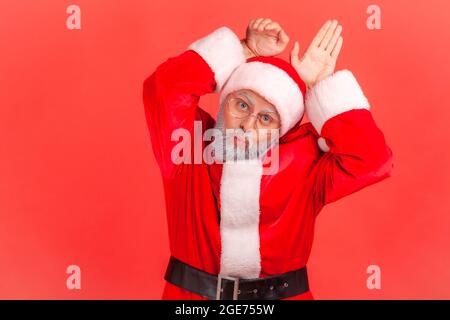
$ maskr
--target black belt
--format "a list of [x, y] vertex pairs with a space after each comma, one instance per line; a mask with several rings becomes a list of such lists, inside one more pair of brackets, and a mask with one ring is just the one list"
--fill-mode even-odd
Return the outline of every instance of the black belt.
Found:
[[195, 268], [171, 256], [164, 279], [174, 285], [209, 299], [224, 300], [270, 300], [286, 298], [301, 294], [309, 290], [308, 280], [306, 267], [279, 275], [264, 278], [244, 279], [231, 277], [217, 276]]

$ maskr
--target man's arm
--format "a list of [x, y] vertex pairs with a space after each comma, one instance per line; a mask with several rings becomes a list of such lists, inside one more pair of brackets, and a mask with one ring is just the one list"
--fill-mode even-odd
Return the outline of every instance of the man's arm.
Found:
[[172, 148], [179, 142], [170, 140], [174, 130], [181, 128], [189, 130], [193, 144], [193, 132], [195, 115], [200, 97], [208, 93], [218, 92], [226, 81], [231, 73], [237, 66], [245, 61], [246, 57], [240, 39], [227, 27], [221, 27], [208, 35], [190, 44], [185, 52], [175, 57], [170, 58], [160, 65], [156, 69], [144, 82], [143, 89], [143, 96], [146, 118], [151, 138], [152, 146], [155, 156], [164, 177], [173, 177], [177, 166], [171, 159]]
[[324, 153], [313, 168], [312, 176], [314, 180], [313, 194], [321, 205], [327, 204], [390, 176], [392, 168], [392, 151], [387, 145], [383, 134], [377, 126], [369, 110], [370, 106], [360, 87], [352, 73], [347, 70], [342, 70], [318, 82], [307, 92], [305, 105], [308, 117], [320, 136], [318, 143], [320, 148]]
[[305, 102], [306, 112], [312, 124], [321, 137], [317, 140], [320, 148], [324, 152], [313, 168], [312, 176], [313, 184], [312, 195], [319, 205], [324, 205], [385, 178], [391, 174], [392, 164], [392, 152], [386, 144], [383, 134], [376, 125], [371, 113], [369, 104], [354, 76], [350, 71], [344, 70], [333, 73], [343, 44], [342, 27], [337, 20], [327, 20], [315, 36], [300, 60], [299, 55], [299, 45], [297, 41], [291, 53], [291, 63], [308, 86]]

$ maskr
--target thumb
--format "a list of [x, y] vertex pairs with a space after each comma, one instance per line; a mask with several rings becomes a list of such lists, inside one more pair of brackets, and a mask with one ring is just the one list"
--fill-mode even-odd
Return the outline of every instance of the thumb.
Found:
[[286, 45], [289, 41], [290, 40], [288, 35], [287, 35], [283, 29], [282, 28], [279, 35], [279, 39], [282, 43], [286, 43]]
[[298, 61], [299, 49], [299, 45], [298, 41], [295, 41], [293, 48], [290, 55], [290, 62], [291, 64], [299, 62]]

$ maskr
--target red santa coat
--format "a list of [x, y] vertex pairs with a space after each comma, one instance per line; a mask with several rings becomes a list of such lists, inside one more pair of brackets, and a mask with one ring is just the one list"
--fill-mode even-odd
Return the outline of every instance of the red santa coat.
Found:
[[[180, 142], [172, 140], [172, 133], [182, 127], [194, 137], [194, 121], [201, 121], [203, 132], [214, 126], [215, 120], [197, 104], [204, 94], [219, 92], [234, 69], [245, 60], [239, 38], [228, 27], [222, 27], [191, 44], [186, 51], [165, 61], [145, 80], [143, 95], [146, 117], [154, 153], [163, 177], [171, 254], [189, 265], [213, 274], [221, 272], [244, 277], [277, 275], [306, 266], [312, 245], [315, 220], [321, 209], [327, 204], [390, 176], [392, 165], [392, 153], [369, 111], [369, 104], [352, 73], [347, 70], [339, 71], [317, 84], [306, 93], [305, 108], [311, 122], [303, 124], [298, 123], [279, 140], [279, 168], [276, 174], [263, 175], [259, 166], [235, 167], [228, 165], [199, 163], [174, 163], [171, 157], [173, 148]], [[205, 299], [166, 282], [162, 299]], [[233, 228], [224, 223], [234, 209], [245, 211], [251, 223], [244, 228]], [[313, 299], [309, 291], [290, 299]], [[192, 138], [191, 156], [194, 161], [194, 143]], [[208, 143], [201, 142], [202, 151]]]

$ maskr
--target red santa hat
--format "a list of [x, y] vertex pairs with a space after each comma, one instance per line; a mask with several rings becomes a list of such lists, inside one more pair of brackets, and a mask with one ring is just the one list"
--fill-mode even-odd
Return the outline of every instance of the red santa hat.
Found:
[[281, 119], [280, 137], [290, 130], [302, 117], [304, 112], [304, 99], [306, 91], [306, 85], [291, 64], [282, 59], [273, 56], [267, 57], [260, 56], [248, 59], [234, 70], [223, 87], [220, 93], [220, 104], [222, 104], [228, 94], [237, 90], [244, 89], [251, 89], [260, 95], [276, 107]]

